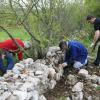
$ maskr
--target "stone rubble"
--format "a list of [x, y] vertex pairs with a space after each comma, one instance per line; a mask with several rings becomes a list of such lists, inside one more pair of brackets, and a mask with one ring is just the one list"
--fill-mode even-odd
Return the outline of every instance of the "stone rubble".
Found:
[[[45, 91], [46, 93], [48, 89], [54, 89], [54, 88], [57, 83], [61, 78], [63, 75], [63, 68], [61, 64], [63, 60], [63, 53], [61, 52], [59, 47], [53, 46], [55, 47], [50, 47], [48, 51], [45, 59], [39, 59], [35, 61], [31, 58], [24, 59], [24, 60], [19, 62], [18, 64], [17, 62], [12, 70], [8, 70], [6, 74], [2, 77], [0, 77], [0, 100], [46, 100], [46, 98], [44, 95]], [[94, 89], [100, 86], [100, 76], [94, 75], [90, 75], [88, 71], [84, 69], [81, 69], [78, 73], [77, 75], [68, 74], [66, 82], [67, 83], [72, 87], [71, 92], [71, 98], [69, 97], [66, 98], [66, 100], [100, 100], [100, 95], [95, 95], [90, 93], [91, 91], [89, 90], [85, 90], [87, 89], [83, 81], [79, 81], [77, 76], [81, 77], [87, 84], [89, 88], [89, 85], [91, 89], [91, 87]]]
[[[44, 59], [40, 60], [39, 59], [35, 61], [31, 58], [28, 58], [15, 64], [14, 68], [12, 70], [8, 70], [6, 74], [2, 77], [0, 77], [0, 100], [46, 100], [45, 96], [43, 94], [49, 89], [53, 89], [55, 86], [57, 82], [56, 81], [60, 80], [60, 79], [63, 74], [63, 69], [61, 68], [62, 66], [58, 64], [61, 54], [59, 47], [55, 47], [50, 47], [48, 53], [47, 52], [47, 57], [44, 61]], [[57, 58], [59, 59], [56, 59]]]
[[[67, 81], [69, 82], [66, 82], [70, 84], [71, 87], [73, 85], [71, 93], [71, 98], [69, 97], [66, 98], [66, 100], [100, 100], [100, 90], [95, 90], [98, 88], [100, 88], [100, 82], [99, 84], [100, 80], [100, 76], [95, 75], [93, 74], [94, 75], [89, 75], [89, 72], [87, 70], [83, 69], [82, 69], [78, 72], [78, 76], [83, 79], [79, 82], [78, 83], [78, 78], [77, 80], [76, 75], [69, 74], [67, 77]], [[76, 84], [74, 83], [77, 82]], [[85, 84], [84, 82], [85, 80]]]

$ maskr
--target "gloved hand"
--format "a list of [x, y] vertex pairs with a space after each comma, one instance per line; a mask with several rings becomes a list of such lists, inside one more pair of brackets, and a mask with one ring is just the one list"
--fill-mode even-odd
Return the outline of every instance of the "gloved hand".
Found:
[[96, 44], [93, 43], [91, 43], [90, 48], [91, 48]]
[[62, 66], [63, 68], [67, 66], [68, 65], [67, 62], [64, 62], [63, 64], [62, 62]]

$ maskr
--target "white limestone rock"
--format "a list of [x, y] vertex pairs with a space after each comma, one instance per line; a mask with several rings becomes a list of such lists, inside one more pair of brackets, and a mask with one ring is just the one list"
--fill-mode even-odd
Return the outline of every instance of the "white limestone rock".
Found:
[[12, 69], [13, 73], [14, 73], [19, 75], [20, 73], [19, 69], [15, 67]]
[[81, 92], [83, 89], [83, 83], [81, 82], [77, 82], [79, 83], [76, 83], [72, 89], [72, 92]]
[[99, 86], [96, 84], [92, 84], [93, 87], [96, 88]]
[[60, 80], [62, 75], [60, 73], [56, 73], [55, 78], [56, 81], [59, 81]]
[[4, 77], [0, 77], [0, 81], [4, 82], [3, 81], [6, 79]]
[[19, 100], [18, 96], [14, 95], [10, 95], [6, 100]]
[[5, 73], [3, 77], [7, 79], [7, 78], [12, 77], [13, 77], [13, 72], [11, 70], [7, 70], [7, 71], [6, 75]]
[[16, 63], [14, 67], [18, 68], [20, 71], [23, 67], [24, 68], [26, 67], [24, 65], [20, 63]]
[[84, 69], [80, 69], [81, 70], [77, 73], [81, 76], [86, 77], [88, 76], [88, 71]]
[[35, 64], [31, 67], [36, 70], [33, 71], [41, 70], [39, 71], [45, 71], [46, 72], [47, 71], [48, 73], [48, 66], [40, 63], [33, 63]]
[[41, 95], [39, 98], [39, 100], [47, 100], [44, 95]]
[[72, 94], [72, 100], [83, 100], [83, 92], [74, 92], [76, 93]]
[[52, 54], [49, 50], [46, 55], [46, 58], [52, 57]]
[[33, 83], [34, 86], [36, 86], [40, 83], [40, 79], [39, 78], [35, 78], [34, 76], [34, 78], [29, 76], [26, 81], [26, 82], [30, 82]]
[[33, 63], [34, 65], [33, 59], [32, 58], [28, 58], [24, 60], [22, 61], [24, 62], [20, 62], [24, 64], [26, 68], [30, 68]]
[[48, 87], [49, 89], [53, 89], [55, 87], [56, 83], [56, 81], [54, 80], [50, 80], [49, 84], [48, 82]]
[[33, 96], [33, 91], [29, 92], [27, 92], [27, 96], [26, 100], [32, 100]]
[[29, 92], [34, 90], [34, 84], [29, 82], [25, 82], [21, 88], [18, 90], [25, 92]]
[[88, 100], [92, 100], [92, 96], [88, 96], [87, 99]]
[[39, 100], [39, 95], [38, 91], [34, 90], [36, 91], [33, 91], [33, 95], [32, 100]]
[[76, 76], [70, 74], [70, 75], [67, 76], [67, 79], [66, 82], [67, 80], [70, 85], [75, 85], [77, 82], [78, 81]]
[[91, 75], [87, 75], [85, 79], [88, 81], [91, 81]]
[[2, 90], [7, 91], [8, 89], [8, 83], [6, 82], [0, 82], [0, 90]]
[[40, 63], [45, 65], [46, 63], [45, 59], [38, 59], [34, 62], [36, 63]]
[[51, 47], [50, 46], [48, 51], [53, 52], [59, 51], [61, 49], [59, 47], [55, 46]]
[[12, 93], [7, 91], [5, 92], [1, 95], [0, 96], [0, 100], [6, 100], [11, 94]]
[[91, 78], [92, 83], [95, 83], [95, 85], [98, 81], [98, 76], [94, 75], [92, 75]]
[[25, 100], [27, 97], [27, 92], [20, 91], [18, 90], [14, 90], [13, 93], [13, 95], [17, 96], [19, 99], [17, 100]]
[[56, 73], [54, 68], [48, 68], [49, 73], [49, 77], [52, 79], [54, 79]]
[[35, 73], [36, 77], [38, 75], [43, 75], [43, 71], [36, 71]]

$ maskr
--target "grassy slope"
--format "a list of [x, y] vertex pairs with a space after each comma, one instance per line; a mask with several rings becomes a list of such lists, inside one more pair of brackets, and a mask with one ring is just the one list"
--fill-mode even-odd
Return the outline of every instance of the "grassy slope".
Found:
[[[29, 40], [30, 38], [30, 37], [26, 31], [25, 33], [25, 30], [20, 27], [18, 28], [19, 27], [15, 28], [11, 28], [7, 29], [9, 28], [6, 29], [11, 33], [14, 38], [18, 38], [22, 40]], [[9, 39], [9, 37], [5, 32], [0, 30], [0, 42], [5, 40], [8, 39]]]

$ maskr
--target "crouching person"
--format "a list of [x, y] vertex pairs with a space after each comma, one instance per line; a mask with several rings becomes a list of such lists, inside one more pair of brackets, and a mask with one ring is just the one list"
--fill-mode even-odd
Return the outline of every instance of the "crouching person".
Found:
[[[2, 73], [2, 74], [6, 73], [7, 70], [11, 70], [14, 66], [14, 61], [12, 56], [8, 51], [1, 49], [0, 50], [0, 70]], [[7, 63], [4, 63], [4, 59], [6, 62]], [[5, 66], [5, 64], [6, 64], [6, 65]]]
[[79, 42], [77, 41], [72, 40], [67, 42], [65, 41], [61, 41], [59, 44], [60, 49], [63, 51], [64, 51], [65, 55], [64, 63], [61, 65], [64, 67], [71, 65], [73, 65], [74, 68], [79, 70], [85, 66], [86, 64], [87, 66], [87, 61], [88, 63], [87, 58], [88, 53], [86, 48]]

